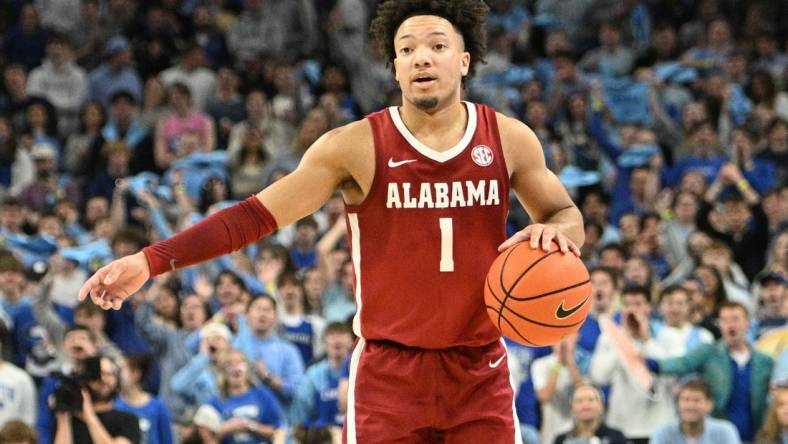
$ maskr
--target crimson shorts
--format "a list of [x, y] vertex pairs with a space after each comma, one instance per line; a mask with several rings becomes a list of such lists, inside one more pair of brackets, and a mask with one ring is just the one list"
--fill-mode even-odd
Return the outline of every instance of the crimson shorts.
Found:
[[522, 442], [514, 405], [514, 394], [507, 365], [506, 348], [501, 340], [481, 347], [460, 347], [438, 350], [417, 349], [386, 341], [367, 341], [360, 339], [353, 352], [350, 365], [348, 404], [342, 442], [350, 444], [393, 443], [518, 443]]

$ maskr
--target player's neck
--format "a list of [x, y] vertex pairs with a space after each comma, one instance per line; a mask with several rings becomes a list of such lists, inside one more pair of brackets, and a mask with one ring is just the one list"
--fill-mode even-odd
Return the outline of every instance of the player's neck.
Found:
[[434, 110], [426, 111], [420, 109], [411, 103], [404, 101], [400, 109], [400, 115], [404, 124], [415, 137], [420, 139], [427, 136], [432, 136], [444, 134], [448, 134], [456, 130], [459, 123], [462, 133], [468, 125], [468, 119], [466, 106], [461, 101], [457, 101], [447, 106], [439, 107]]

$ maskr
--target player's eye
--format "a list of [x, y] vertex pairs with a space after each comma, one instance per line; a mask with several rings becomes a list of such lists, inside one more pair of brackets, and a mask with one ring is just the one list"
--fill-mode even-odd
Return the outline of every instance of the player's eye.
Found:
[[437, 50], [443, 50], [447, 48], [447, 45], [446, 45], [442, 43], [439, 43], [434, 46], [434, 48]]
[[411, 48], [407, 47], [404, 47], [400, 49], [400, 53], [403, 54], [409, 54], [411, 52]]

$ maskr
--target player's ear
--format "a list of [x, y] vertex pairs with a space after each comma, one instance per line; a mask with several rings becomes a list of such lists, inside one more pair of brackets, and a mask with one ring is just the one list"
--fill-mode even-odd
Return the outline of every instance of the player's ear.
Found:
[[469, 52], [463, 52], [461, 58], [460, 62], [461, 64], [461, 72], [462, 76], [467, 76], [469, 71], [470, 63], [471, 59], [470, 54]]

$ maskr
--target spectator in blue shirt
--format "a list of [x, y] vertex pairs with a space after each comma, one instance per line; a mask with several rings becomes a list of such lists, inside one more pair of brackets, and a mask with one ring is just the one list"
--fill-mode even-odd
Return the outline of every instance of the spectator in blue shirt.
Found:
[[277, 302], [269, 295], [262, 295], [249, 302], [246, 312], [246, 316], [239, 320], [239, 331], [233, 345], [244, 353], [249, 360], [253, 362], [260, 378], [286, 405], [292, 398], [304, 372], [304, 365], [301, 357], [296, 347], [291, 343], [277, 336]]
[[310, 442], [308, 437], [340, 437], [345, 416], [339, 411], [338, 400], [339, 381], [342, 375], [344, 361], [353, 346], [353, 335], [347, 324], [333, 323], [326, 327], [323, 337], [323, 341], [326, 351], [326, 358], [309, 367], [297, 390], [292, 408], [292, 416], [294, 429], [294, 435], [299, 441]]
[[221, 395], [212, 399], [210, 403], [221, 415], [223, 420], [220, 430], [223, 444], [284, 444], [286, 437], [286, 426], [283, 412], [274, 394], [266, 386], [255, 387], [253, 370], [242, 352], [235, 350], [229, 352], [223, 360], [219, 368], [220, 391]]
[[718, 136], [713, 126], [707, 119], [696, 124], [690, 129], [690, 141], [691, 151], [689, 155], [677, 161], [667, 175], [666, 186], [673, 186], [678, 184], [682, 177], [689, 171], [698, 171], [704, 175], [707, 183], [711, 183], [716, 178], [721, 167], [725, 164], [726, 160], [722, 155]]
[[173, 394], [178, 395], [188, 408], [195, 408], [207, 402], [218, 393], [218, 385], [216, 377], [216, 371], [220, 356], [230, 350], [231, 332], [223, 323], [210, 322], [200, 329], [200, 352], [195, 355], [180, 369], [172, 377], [170, 383]]
[[728, 421], [709, 417], [714, 405], [709, 385], [701, 379], [694, 379], [685, 383], [679, 390], [677, 397], [677, 401], [679, 413], [679, 421], [667, 424], [657, 429], [649, 441], [653, 444], [670, 444], [686, 442], [701, 444], [737, 444], [741, 442], [736, 428]]
[[108, 41], [105, 48], [106, 61], [89, 74], [89, 100], [99, 101], [105, 109], [109, 109], [111, 97], [117, 92], [124, 91], [132, 95], [136, 103], [141, 103], [142, 95], [142, 83], [140, 77], [131, 65], [131, 53], [128, 40], [121, 36], [115, 36]]
[[708, 398], [713, 397], [713, 415], [717, 418], [724, 418], [734, 423], [743, 441], [752, 441], [757, 431], [761, 427], [766, 412], [769, 384], [773, 366], [772, 358], [753, 348], [747, 337], [750, 327], [749, 311], [742, 305], [734, 302], [723, 302], [719, 309], [719, 323], [722, 334], [722, 340], [713, 344], [703, 344], [681, 357], [645, 361], [651, 370], [663, 374], [686, 374], [698, 371], [704, 379], [715, 381]]
[[139, 426], [142, 436], [142, 442], [149, 444], [173, 444], [172, 431], [169, 410], [162, 400], [144, 391], [141, 384], [145, 381], [152, 361], [146, 355], [132, 356], [127, 355], [121, 364], [121, 394], [115, 401], [115, 408], [135, 415], [139, 420]]
[[322, 353], [321, 339], [326, 322], [320, 316], [306, 313], [305, 291], [303, 281], [296, 273], [286, 271], [278, 278], [278, 294], [283, 307], [280, 332], [282, 338], [294, 344], [298, 349], [305, 364], [309, 364]]

